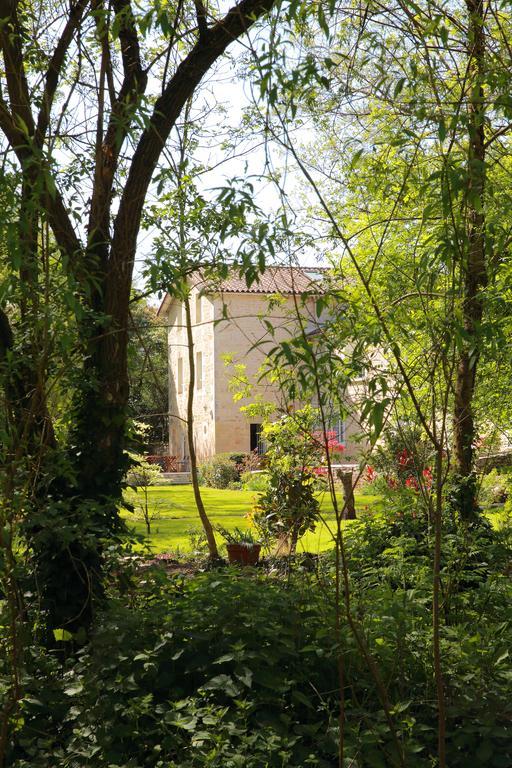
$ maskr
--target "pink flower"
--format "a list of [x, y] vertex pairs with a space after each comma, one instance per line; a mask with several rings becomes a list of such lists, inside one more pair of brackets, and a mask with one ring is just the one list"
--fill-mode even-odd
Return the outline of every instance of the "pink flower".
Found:
[[340, 443], [337, 438], [337, 433], [333, 430], [329, 430], [324, 433], [321, 431], [315, 431], [312, 435], [313, 440], [323, 449], [325, 449], [331, 454], [342, 453], [345, 449], [344, 444]]

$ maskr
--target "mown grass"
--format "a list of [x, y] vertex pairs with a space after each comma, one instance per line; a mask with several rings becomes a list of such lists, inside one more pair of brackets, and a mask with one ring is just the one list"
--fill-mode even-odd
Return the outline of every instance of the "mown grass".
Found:
[[[151, 522], [151, 535], [148, 542], [153, 552], [189, 552], [191, 548], [190, 531], [200, 530], [200, 523], [194, 500], [192, 485], [184, 486], [155, 486], [148, 489], [150, 507], [155, 515]], [[236, 527], [244, 529], [250, 526], [246, 516], [255, 504], [258, 494], [253, 491], [231, 490], [220, 490], [202, 487], [202, 495], [206, 510], [213, 524], [231, 530]], [[331, 500], [328, 494], [322, 493], [320, 497], [323, 521], [318, 525], [315, 532], [308, 533], [300, 540], [300, 548], [312, 552], [320, 552], [333, 546], [332, 534], [329, 529], [334, 532], [334, 513]], [[377, 511], [380, 507], [381, 498], [377, 496], [356, 494], [356, 509], [360, 514], [369, 511]], [[140, 512], [131, 513], [124, 511], [123, 515], [131, 527], [139, 534], [145, 535], [145, 526]], [[142, 500], [142, 492], [128, 492], [127, 499], [137, 506]], [[343, 502], [340, 494], [338, 499], [341, 506]]]

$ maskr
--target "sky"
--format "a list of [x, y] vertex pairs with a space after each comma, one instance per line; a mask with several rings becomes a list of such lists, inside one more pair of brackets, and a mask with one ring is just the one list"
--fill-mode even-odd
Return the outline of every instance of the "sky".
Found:
[[[275, 184], [266, 178], [269, 164], [274, 170], [280, 169], [280, 183], [285, 191], [292, 209], [300, 206], [300, 179], [288, 156], [276, 145], [265, 143], [260, 135], [251, 131], [251, 127], [244, 120], [245, 111], [254, 107], [258, 96], [251, 81], [237, 73], [235, 63], [244, 52], [243, 46], [236, 43], [212, 73], [196, 95], [194, 111], [201, 125], [202, 138], [194, 156], [194, 161], [208, 169], [197, 182], [198, 189], [207, 197], [216, 197], [218, 188], [226, 185], [227, 180], [234, 177], [243, 177], [250, 180], [254, 186], [256, 202], [266, 214], [273, 215], [280, 209], [282, 202], [280, 193]], [[142, 268], [152, 249], [155, 231], [140, 231], [135, 277], [136, 287], [143, 288]], [[297, 258], [302, 265], [318, 264], [318, 254], [304, 253]], [[227, 147], [226, 142], [232, 132], [243, 133], [236, 150]], [[298, 141], [305, 144], [313, 137], [307, 130], [302, 130], [297, 136]], [[148, 199], [148, 206], [157, 194], [154, 188]]]

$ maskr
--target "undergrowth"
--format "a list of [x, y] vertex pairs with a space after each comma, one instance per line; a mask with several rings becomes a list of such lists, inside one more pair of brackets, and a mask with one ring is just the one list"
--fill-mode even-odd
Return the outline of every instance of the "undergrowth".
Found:
[[[297, 569], [284, 577], [256, 571], [228, 569], [170, 579], [158, 568], [124, 581], [123, 591], [112, 585], [109, 603], [99, 617], [93, 641], [63, 666], [55, 656], [34, 646], [27, 648], [22, 709], [10, 755], [12, 768], [192, 768], [337, 767], [339, 708], [337, 656], [344, 654], [346, 707], [345, 766], [375, 768], [397, 765], [393, 742], [372, 678], [343, 616], [341, 648], [334, 643], [334, 557], [326, 554], [313, 571]], [[512, 673], [509, 654], [512, 638], [511, 529], [463, 531], [453, 528], [444, 535], [442, 652], [448, 710], [447, 761], [452, 768], [465, 765], [507, 768], [512, 764]], [[347, 535], [347, 555], [351, 578], [351, 611], [362, 630], [386, 686], [407, 766], [431, 768], [436, 765], [436, 707], [432, 664], [431, 591], [432, 550], [429, 532], [419, 519], [410, 518], [390, 521], [373, 519], [355, 524]]]

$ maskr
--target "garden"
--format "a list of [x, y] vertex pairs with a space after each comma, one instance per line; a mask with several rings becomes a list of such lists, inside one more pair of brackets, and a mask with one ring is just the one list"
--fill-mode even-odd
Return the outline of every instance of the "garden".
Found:
[[[185, 553], [193, 549], [194, 541], [201, 531], [191, 485], [168, 486], [152, 486], [148, 491], [152, 532], [147, 539], [152, 551], [156, 553], [164, 552]], [[258, 492], [252, 491], [204, 488], [202, 493], [207, 513], [213, 524], [230, 530], [235, 528], [250, 529], [250, 514], [257, 501]], [[299, 540], [299, 549], [315, 552], [323, 551], [332, 545], [332, 535], [327, 527], [330, 523], [331, 530], [335, 530], [335, 516], [329, 495], [325, 491], [318, 496], [323, 519], [317, 524], [315, 532], [308, 532]], [[147, 532], [142, 513], [137, 511], [138, 496], [135, 492], [127, 495], [135, 509], [135, 513], [123, 513], [128, 524], [137, 534], [143, 535]], [[356, 507], [360, 515], [379, 507], [380, 496], [370, 494], [360, 495], [356, 494]], [[338, 501], [342, 503], [341, 491], [338, 491]]]
[[[93, 639], [63, 665], [56, 654], [39, 652], [28, 660], [24, 680], [25, 692], [15, 748], [8, 759], [15, 768], [45, 768], [49, 765], [141, 768], [268, 767], [336, 766], [342, 733], [345, 765], [376, 767], [401, 765], [430, 768], [437, 749], [437, 719], [430, 610], [432, 598], [430, 571], [434, 543], [423, 522], [410, 513], [399, 520], [382, 517], [354, 521], [346, 533], [346, 556], [351, 575], [350, 596], [338, 595], [336, 557], [331, 549], [312, 563], [299, 559], [283, 571], [274, 560], [264, 569], [222, 567], [169, 577], [160, 565], [138, 571], [136, 556], [129, 564], [112, 563], [108, 605], [98, 617]], [[449, 662], [445, 680], [450, 703], [447, 713], [447, 759], [454, 768], [471, 765], [489, 768], [507, 768], [512, 758], [512, 739], [509, 656], [512, 627], [510, 565], [512, 530], [508, 525], [497, 533], [486, 527], [469, 535], [450, 526], [443, 541], [443, 655]], [[339, 720], [340, 689], [343, 693], [343, 732]], [[348, 614], [355, 627], [339, 618]]]
[[[0, 768], [512, 768], [512, 97], [512, 13], [502, 0], [397, 0], [341, 3], [336, 0], [175, 0], [8, 0], [2, 4], [0, 37]], [[149, 457], [172, 454], [167, 468], [190, 470], [190, 486], [167, 485]], [[218, 446], [244, 452], [212, 456]]]

